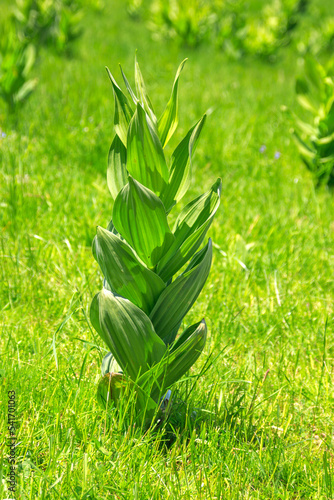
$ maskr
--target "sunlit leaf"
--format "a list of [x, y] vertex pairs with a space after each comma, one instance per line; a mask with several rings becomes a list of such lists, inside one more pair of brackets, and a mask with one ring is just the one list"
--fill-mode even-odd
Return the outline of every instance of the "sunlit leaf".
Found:
[[133, 114], [131, 107], [126, 97], [116, 82], [109, 69], [107, 67], [106, 69], [109, 77], [112, 84], [115, 102], [114, 121], [114, 125], [115, 131], [125, 146], [127, 145], [127, 137], [128, 127]]
[[143, 311], [128, 300], [121, 297], [115, 297], [112, 292], [104, 289], [94, 297], [91, 306], [90, 315], [92, 324], [112, 353], [123, 371], [129, 375], [135, 381], [138, 376], [148, 370], [150, 366], [159, 362], [166, 351], [166, 346], [154, 331], [154, 328], [149, 318]]
[[194, 256], [186, 270], [169, 285], [164, 290], [161, 294], [150, 316], [156, 332], [163, 340], [167, 345], [174, 341], [176, 333], [175, 328], [187, 313], [197, 298], [205, 283], [209, 273], [212, 259], [212, 243], [210, 238], [208, 244], [199, 252]]
[[178, 123], [178, 90], [179, 78], [182, 70], [187, 59], [184, 59], [179, 66], [175, 77], [170, 98], [164, 111], [158, 122], [158, 131], [161, 142], [164, 148], [174, 133], [177, 127]]
[[148, 314], [149, 314], [162, 291], [165, 287], [164, 283], [158, 275], [148, 269], [140, 263], [130, 247], [116, 235], [105, 229], [98, 227], [96, 236], [93, 242], [93, 253], [95, 258], [99, 264], [110, 288], [117, 294], [130, 300]]
[[163, 190], [161, 194], [161, 198], [168, 213], [173, 206], [173, 205], [183, 197], [189, 187], [191, 162], [192, 156], [195, 151], [196, 145], [205, 122], [206, 116], [205, 114], [188, 132], [187, 134], [174, 151], [171, 158], [171, 165], [169, 179], [168, 183]]
[[188, 204], [181, 212], [175, 223], [173, 231], [175, 239], [173, 244], [157, 265], [157, 270], [158, 274], [164, 281], [168, 281], [189, 259], [196, 251], [204, 240], [207, 231], [219, 206], [222, 184], [219, 178], [209, 191], [203, 195], [198, 197]]
[[107, 180], [108, 188], [114, 200], [117, 195], [127, 182], [128, 173], [126, 167], [126, 149], [123, 143], [120, 139], [118, 135], [116, 135], [111, 145], [109, 152], [108, 159]]
[[117, 230], [134, 249], [137, 254], [140, 258], [148, 267], [153, 268], [167, 251], [174, 241], [174, 237], [171, 232], [168, 225], [165, 209], [160, 199], [150, 190], [129, 176], [129, 182], [118, 195], [115, 201], [113, 211], [113, 222]]
[[137, 107], [129, 127], [127, 141], [127, 168], [130, 174], [142, 184], [159, 195], [167, 182], [169, 174], [161, 143], [150, 119], [138, 102]]

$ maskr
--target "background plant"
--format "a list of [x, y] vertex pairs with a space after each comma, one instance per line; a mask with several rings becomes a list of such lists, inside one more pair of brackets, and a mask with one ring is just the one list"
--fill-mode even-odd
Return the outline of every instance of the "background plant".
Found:
[[35, 44], [37, 48], [46, 45], [53, 47], [57, 52], [62, 53], [70, 50], [69, 44], [81, 34], [80, 22], [82, 17], [82, 4], [77, 1], [63, 0], [17, 0], [13, 13], [13, 17], [15, 21], [18, 35], [21, 40], [30, 42]]
[[[170, 98], [162, 115], [157, 119], [137, 61], [135, 65], [136, 94], [122, 71], [124, 81], [133, 102], [132, 106], [108, 70], [115, 97], [114, 129], [116, 133], [109, 152], [108, 184], [114, 203], [111, 221], [107, 230], [99, 227], [93, 243], [93, 253], [104, 275], [104, 288], [93, 300], [91, 307], [91, 320], [94, 327], [105, 341], [123, 373], [110, 373], [110, 354], [104, 361], [97, 397], [106, 405], [109, 399], [117, 403], [122, 398], [121, 389], [128, 379], [136, 386], [138, 410], [158, 411], [160, 399], [169, 387], [188, 371], [203, 350], [206, 338], [206, 325], [204, 319], [190, 326], [177, 338], [178, 331], [185, 316], [197, 298], [207, 279], [212, 259], [211, 239], [203, 249], [199, 250], [219, 205], [221, 188], [220, 178], [215, 182], [210, 191], [188, 203], [178, 215], [172, 231], [169, 226], [168, 215], [187, 190], [189, 184], [191, 158], [204, 123], [205, 116], [194, 125], [175, 149], [168, 165], [163, 151], [178, 126], [178, 91], [179, 79], [185, 60], [178, 68]], [[173, 280], [174, 276], [188, 262], [186, 269]]]
[[154, 37], [171, 38], [191, 47], [195, 47], [204, 42], [212, 43], [226, 52], [231, 56], [237, 58], [247, 54], [270, 57], [276, 54], [279, 48], [289, 43], [291, 39], [291, 34], [298, 24], [302, 15], [306, 10], [309, 0], [274, 0], [259, 10], [252, 11], [245, 0], [216, 0], [212, 1], [200, 0], [193, 2], [188, 2], [181, 0], [170, 0], [166, 2], [158, 0], [129, 4], [129, 12], [141, 15], [148, 20], [148, 25], [152, 32]]
[[20, 42], [17, 38], [16, 33], [11, 24], [9, 23], [2, 27], [0, 34], [0, 97], [5, 101], [9, 113], [12, 114], [23, 104], [34, 90], [38, 81], [34, 78], [31, 78], [31, 74], [35, 61], [35, 49], [33, 45]]
[[296, 79], [296, 86], [297, 100], [301, 106], [306, 112], [310, 118], [303, 120], [299, 118], [294, 114], [290, 113], [294, 120], [295, 128], [293, 132], [301, 158], [306, 166], [312, 173], [317, 185], [323, 184], [327, 184], [332, 187], [334, 186], [334, 93], [333, 60], [325, 67], [320, 65], [313, 57], [309, 56], [304, 59], [304, 74]]

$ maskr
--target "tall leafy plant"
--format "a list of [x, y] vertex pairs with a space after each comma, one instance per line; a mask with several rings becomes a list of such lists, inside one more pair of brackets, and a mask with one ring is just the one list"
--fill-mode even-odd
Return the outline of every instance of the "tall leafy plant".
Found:
[[161, 117], [157, 118], [137, 61], [135, 65], [135, 90], [133, 90], [123, 72], [123, 77], [130, 99], [126, 97], [109, 70], [108, 74], [112, 85], [115, 102], [114, 123], [115, 135], [109, 151], [107, 180], [111, 196], [114, 200], [112, 218], [107, 229], [98, 226], [93, 245], [93, 254], [104, 276], [103, 289], [92, 300], [90, 315], [92, 324], [110, 350], [102, 363], [102, 378], [98, 387], [98, 399], [104, 408], [112, 400], [118, 404], [126, 387], [134, 387], [138, 411], [150, 416], [159, 409], [161, 399], [168, 389], [188, 371], [198, 358], [205, 345], [207, 329], [204, 319], [179, 332], [183, 319], [196, 300], [208, 277], [212, 258], [212, 243], [210, 239], [201, 247], [220, 203], [221, 179], [217, 180], [208, 192], [195, 198], [180, 211], [173, 228], [169, 227], [169, 215], [186, 192], [189, 185], [192, 157], [205, 121], [205, 115], [190, 129], [173, 152], [168, 163], [164, 150], [178, 126], [178, 93], [179, 79], [185, 60], [178, 68], [169, 100]]
[[35, 50], [33, 44], [26, 44], [19, 41], [11, 24], [5, 24], [0, 31], [0, 97], [5, 101], [9, 113], [13, 113], [21, 106], [22, 106], [29, 96], [34, 90], [37, 84], [37, 80], [30, 77], [35, 61]]
[[334, 187], [334, 79], [333, 62], [326, 68], [318, 63], [313, 57], [309, 56], [304, 59], [304, 74], [296, 79], [296, 89], [297, 99], [305, 114], [306, 119], [302, 120], [289, 110], [289, 112], [294, 122], [294, 129], [292, 130], [301, 158], [306, 166], [312, 173], [317, 186], [324, 184]]

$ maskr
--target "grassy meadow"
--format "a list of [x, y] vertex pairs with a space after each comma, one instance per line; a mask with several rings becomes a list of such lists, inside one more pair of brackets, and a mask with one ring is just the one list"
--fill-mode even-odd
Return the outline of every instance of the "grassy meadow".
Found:
[[[218, 50], [206, 44], [192, 50], [172, 42], [153, 40], [143, 23], [129, 19], [124, 1], [106, 2], [102, 12], [87, 7], [82, 21], [83, 32], [69, 57], [61, 57], [42, 47], [34, 74], [38, 79], [36, 90], [15, 117], [8, 118], [0, 101], [0, 309], [1, 467], [0, 498], [12, 498], [7, 489], [8, 468], [6, 443], [8, 391], [15, 390], [17, 409], [17, 499], [128, 499], [144, 500], [269, 499], [334, 499], [334, 316], [334, 196], [326, 187], [316, 190], [311, 176], [303, 165], [289, 131], [291, 126], [281, 108], [284, 104], [296, 111], [295, 77], [301, 70], [301, 61], [293, 46], [282, 49], [275, 64], [249, 57], [234, 61]], [[120, 84], [119, 62], [132, 84], [135, 50], [158, 117], [168, 99], [177, 65], [188, 56], [180, 81], [179, 106], [179, 128], [167, 148], [169, 154], [191, 126], [206, 112], [208, 117], [194, 157], [192, 183], [181, 205], [208, 189], [219, 175], [223, 179], [222, 202], [208, 234], [214, 241], [213, 263], [207, 284], [184, 322], [185, 327], [205, 317], [209, 330], [205, 350], [187, 376], [174, 387], [175, 398], [183, 402], [182, 426], [175, 418], [173, 437], [164, 446], [164, 430], [143, 432], [126, 416], [113, 413], [109, 416], [97, 405], [96, 392], [102, 358], [107, 350], [89, 322], [89, 304], [102, 285], [102, 276], [90, 248], [98, 224], [106, 227], [111, 217], [112, 201], [106, 183], [107, 154], [113, 135], [114, 96], [104, 66], [108, 66]], [[316, 2], [334, 16], [334, 8], [328, 0]], [[7, 13], [11, 2], [0, 0], [0, 11]]]

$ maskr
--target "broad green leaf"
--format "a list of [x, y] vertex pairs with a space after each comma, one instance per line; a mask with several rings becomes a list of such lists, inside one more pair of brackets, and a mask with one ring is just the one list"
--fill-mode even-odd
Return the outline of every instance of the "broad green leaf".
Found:
[[220, 199], [222, 184], [219, 178], [209, 191], [203, 195], [198, 197], [187, 205], [181, 212], [175, 223], [173, 231], [175, 239], [173, 244], [158, 264], [157, 271], [160, 277], [166, 282], [187, 262], [200, 246], [203, 241], [207, 231], [212, 222], [220, 203]]
[[157, 120], [153, 108], [152, 104], [148, 95], [142, 74], [136, 57], [135, 60], [135, 82], [137, 94], [140, 102], [144, 109], [151, 119], [155, 127], [156, 126]]
[[190, 171], [192, 155], [194, 152], [202, 129], [205, 123], [206, 115], [204, 115], [188, 132], [187, 134], [174, 151], [171, 158], [171, 165], [169, 178], [169, 182], [165, 187], [161, 194], [161, 198], [166, 208], [168, 213], [173, 206], [173, 205], [183, 197], [189, 187], [190, 175]]
[[130, 174], [134, 176], [139, 182], [159, 195], [164, 187], [168, 180], [169, 173], [161, 144], [153, 125], [151, 121], [140, 104], [138, 102], [137, 107], [129, 127], [127, 141], [127, 168]]
[[139, 257], [148, 267], [153, 268], [167, 251], [174, 241], [174, 237], [171, 232], [168, 226], [167, 218], [164, 206], [160, 199], [150, 190], [129, 176], [129, 182], [120, 192], [115, 201], [113, 209], [113, 222], [116, 229], [128, 243], [132, 246]]
[[172, 346], [172, 350], [168, 357], [168, 363], [166, 373], [163, 382], [163, 392], [183, 376], [191, 367], [196, 361], [202, 352], [206, 342], [207, 328], [204, 318], [202, 321], [191, 326], [183, 332], [180, 338], [182, 338], [182, 342], [177, 342], [177, 346]]
[[143, 388], [150, 383], [152, 384], [152, 378], [155, 382], [151, 390], [151, 396], [155, 399], [164, 394], [166, 390], [183, 376], [196, 361], [201, 353], [205, 345], [207, 330], [205, 321], [203, 320], [195, 324], [186, 329], [182, 334], [179, 341], [171, 346], [170, 350], [166, 352], [164, 357], [159, 364], [153, 367], [140, 378], [138, 382]]
[[187, 59], [184, 59], [179, 66], [175, 77], [170, 98], [164, 111], [158, 122], [158, 131], [161, 142], [164, 148], [174, 133], [177, 127], [178, 123], [178, 88], [179, 78], [182, 70]]
[[114, 123], [115, 132], [119, 137], [125, 146], [127, 146], [127, 135], [129, 124], [133, 114], [132, 110], [126, 97], [116, 82], [109, 69], [107, 67], [106, 69], [109, 77], [112, 84], [115, 102]]
[[128, 174], [126, 168], [126, 148], [123, 143], [120, 139], [118, 135], [116, 135], [111, 145], [109, 152], [108, 159], [107, 180], [108, 188], [114, 200], [117, 195], [127, 182]]
[[105, 229], [98, 227], [96, 236], [93, 242], [93, 255], [99, 264], [108, 284], [113, 292], [121, 296], [130, 300], [148, 314], [149, 314], [161, 293], [165, 289], [165, 284], [158, 275], [148, 269], [142, 264], [138, 260], [130, 247], [116, 235]]
[[165, 289], [161, 294], [150, 316], [156, 332], [163, 340], [168, 345], [174, 341], [176, 333], [175, 328], [188, 312], [197, 298], [204, 285], [209, 273], [212, 259], [212, 243], [210, 238], [208, 244], [199, 252], [195, 255], [186, 270], [169, 285]]
[[92, 324], [112, 353], [125, 374], [127, 374], [135, 381], [139, 374], [143, 374], [151, 366], [159, 362], [166, 351], [166, 347], [163, 342], [154, 331], [154, 328], [149, 318], [143, 311], [128, 300], [121, 297], [115, 297], [112, 292], [104, 289], [94, 297], [91, 305], [90, 316]]

